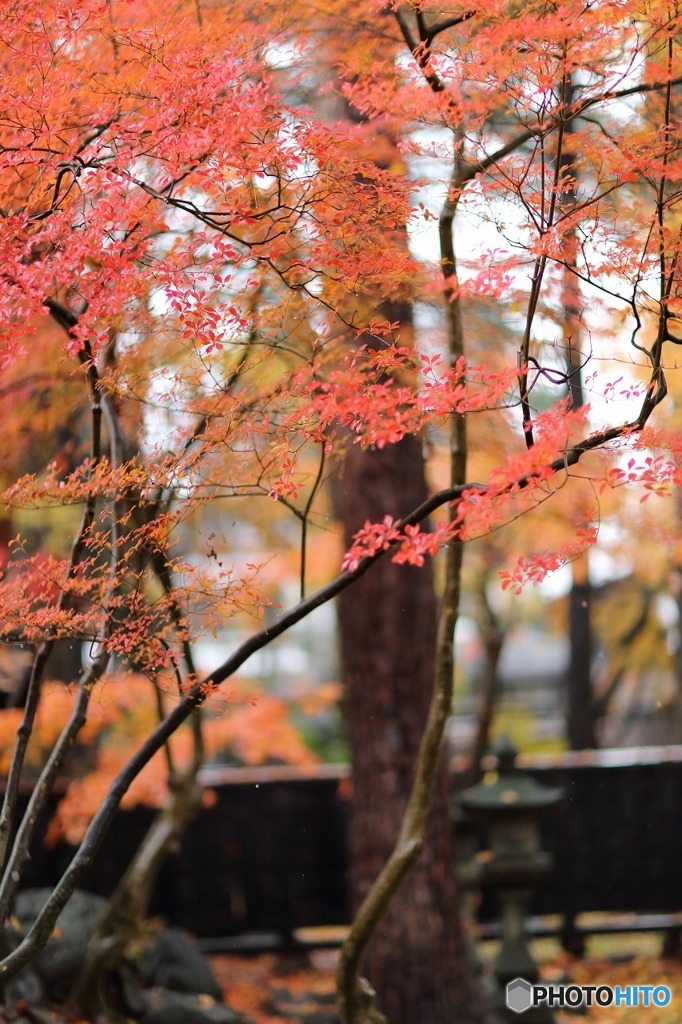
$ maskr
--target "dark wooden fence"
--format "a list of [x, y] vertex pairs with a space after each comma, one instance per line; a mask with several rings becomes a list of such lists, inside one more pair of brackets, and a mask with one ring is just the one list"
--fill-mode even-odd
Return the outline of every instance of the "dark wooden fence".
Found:
[[682, 910], [682, 747], [569, 755], [542, 765], [529, 761], [533, 776], [547, 785], [563, 787], [565, 801], [542, 818], [543, 847], [554, 854], [555, 868], [538, 893], [535, 904], [538, 913], [577, 913], [593, 911], [630, 912], [677, 912]]
[[[299, 928], [345, 924], [349, 918], [345, 882], [345, 831], [349, 786], [347, 769], [324, 765], [312, 773], [277, 767], [251, 770], [206, 768], [203, 776], [216, 798], [191, 826], [181, 851], [169, 861], [157, 885], [153, 911], [193, 931], [208, 943], [231, 937], [265, 936], [264, 942], [287, 940]], [[543, 846], [555, 856], [555, 867], [538, 892], [534, 913], [568, 915], [569, 920], [587, 911], [674, 915], [682, 912], [682, 747], [565, 755], [545, 760], [519, 760], [540, 782], [565, 789], [565, 801], [542, 818]], [[104, 895], [111, 891], [151, 819], [151, 811], [141, 808], [119, 814], [105, 849], [85, 886]], [[69, 848], [61, 846], [51, 851], [35, 849], [28, 884], [53, 884], [69, 858]]]

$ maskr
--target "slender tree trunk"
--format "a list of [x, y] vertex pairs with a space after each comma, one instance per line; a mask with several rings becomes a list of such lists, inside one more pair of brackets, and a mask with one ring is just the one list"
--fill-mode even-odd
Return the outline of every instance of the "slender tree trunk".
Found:
[[[73, 1006], [89, 1017], [117, 1022], [126, 1020], [112, 1003], [110, 977], [113, 970], [120, 966], [128, 945], [140, 935], [159, 873], [170, 853], [179, 846], [187, 826], [200, 806], [200, 789], [197, 780], [200, 763], [198, 755], [186, 770], [174, 777], [166, 805], [158, 812], [124, 875], [113, 894], [91, 940], [81, 974], [72, 997]], [[201, 723], [196, 719], [198, 730]]]
[[483, 670], [480, 682], [480, 704], [477, 718], [476, 729], [463, 788], [475, 785], [482, 776], [481, 762], [489, 747], [491, 729], [498, 699], [500, 685], [498, 667], [504, 643], [504, 634], [491, 616], [482, 629], [483, 653]]
[[[356, 909], [394, 847], [409, 793], [434, 681], [437, 612], [430, 564], [418, 569], [393, 564], [386, 558], [339, 600], [343, 671], [346, 686], [345, 713], [352, 754], [353, 788], [350, 829], [351, 891]], [[458, 908], [452, 830], [449, 812], [450, 782], [443, 763], [422, 855], [378, 926], [365, 963], [365, 973], [376, 990], [378, 1006], [392, 1024], [475, 1024], [488, 1019], [464, 946]], [[348, 542], [366, 520], [380, 521], [388, 510], [397, 517], [427, 496], [421, 441], [409, 436], [398, 444], [374, 451], [350, 450], [336, 498]]]

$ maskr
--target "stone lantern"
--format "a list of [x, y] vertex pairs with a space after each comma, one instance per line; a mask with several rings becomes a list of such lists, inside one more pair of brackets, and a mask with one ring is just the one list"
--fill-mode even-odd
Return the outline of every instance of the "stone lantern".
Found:
[[[497, 1008], [506, 1019], [518, 1022], [520, 1018], [507, 1008], [505, 998], [508, 983], [521, 978], [532, 984], [538, 980], [539, 972], [529, 948], [525, 922], [535, 888], [552, 867], [552, 856], [540, 850], [539, 816], [542, 810], [558, 803], [562, 799], [563, 791], [542, 786], [515, 766], [517, 749], [506, 735], [494, 748], [497, 759], [497, 770], [486, 774], [481, 782], [461, 794], [459, 800], [461, 807], [488, 827], [490, 850], [476, 855], [475, 874], [480, 886], [494, 890], [501, 906], [502, 946], [493, 968], [498, 987], [496, 997]], [[555, 1019], [547, 1007], [535, 1007], [523, 1015], [523, 1024], [548, 1024]]]

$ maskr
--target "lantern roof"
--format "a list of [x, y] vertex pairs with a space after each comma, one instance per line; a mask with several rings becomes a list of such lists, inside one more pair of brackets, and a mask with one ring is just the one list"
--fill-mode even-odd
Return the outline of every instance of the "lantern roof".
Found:
[[540, 784], [531, 776], [517, 768], [516, 761], [518, 751], [509, 736], [504, 735], [492, 749], [497, 758], [497, 770], [486, 773], [478, 784], [462, 792], [459, 799], [461, 806], [467, 810], [492, 813], [497, 810], [505, 812], [524, 811], [551, 806], [559, 802], [563, 796], [563, 790], [544, 786]]

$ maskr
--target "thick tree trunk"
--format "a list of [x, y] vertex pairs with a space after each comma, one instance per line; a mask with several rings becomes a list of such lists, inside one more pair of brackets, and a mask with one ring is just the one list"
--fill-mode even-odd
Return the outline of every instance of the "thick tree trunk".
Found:
[[[596, 727], [593, 703], [592, 670], [591, 586], [589, 572], [589, 554], [587, 550], [572, 564], [573, 580], [569, 600], [569, 628], [570, 660], [568, 674], [567, 731], [570, 749], [587, 749], [596, 747]], [[583, 329], [582, 299], [577, 271], [578, 239], [575, 227], [567, 231], [565, 265], [563, 270], [564, 344], [566, 350], [569, 394], [573, 410], [582, 408], [585, 403], [582, 368], [584, 358], [581, 349], [581, 336]], [[563, 200], [568, 210], [576, 203], [576, 167], [574, 145], [574, 123], [570, 120], [565, 124], [564, 149], [561, 155], [562, 172], [568, 177]], [[574, 83], [569, 75], [564, 84], [566, 106], [570, 109], [574, 96]]]
[[568, 736], [570, 748], [574, 750], [595, 748], [596, 744], [594, 706], [591, 677], [592, 644], [590, 614], [591, 594], [591, 586], [588, 578], [583, 579], [577, 578], [575, 568], [569, 599], [569, 627], [570, 649], [568, 696]]
[[[410, 788], [433, 683], [436, 634], [436, 605], [430, 564], [418, 569], [394, 564], [385, 558], [339, 600], [346, 720], [352, 753], [353, 793], [350, 829], [351, 890], [357, 908], [395, 844]], [[444, 765], [429, 824], [423, 855], [392, 902], [371, 943], [364, 972], [376, 990], [378, 1006], [392, 1024], [477, 1024], [488, 1019], [464, 946], [459, 918], [449, 806], [449, 782]], [[350, 450], [336, 498], [348, 541], [366, 520], [380, 521], [387, 512], [398, 517], [427, 497], [421, 442], [410, 436], [398, 444], [372, 451]]]

